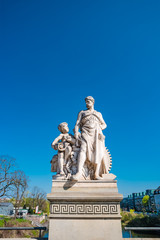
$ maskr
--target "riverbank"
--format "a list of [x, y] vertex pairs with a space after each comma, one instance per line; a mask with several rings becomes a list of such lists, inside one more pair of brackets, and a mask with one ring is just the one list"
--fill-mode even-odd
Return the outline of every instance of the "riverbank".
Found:
[[[0, 238], [25, 238], [38, 237], [39, 235], [39, 230], [6, 230], [0, 230]], [[23, 219], [16, 219], [8, 217], [1, 217], [0, 222], [0, 227], [33, 227], [31, 221]]]
[[129, 227], [159, 227], [160, 225], [160, 216], [149, 216], [142, 213], [138, 214], [139, 213], [129, 212], [125, 212], [121, 211], [121, 215], [122, 217], [121, 221], [122, 223], [122, 227], [126, 226]]

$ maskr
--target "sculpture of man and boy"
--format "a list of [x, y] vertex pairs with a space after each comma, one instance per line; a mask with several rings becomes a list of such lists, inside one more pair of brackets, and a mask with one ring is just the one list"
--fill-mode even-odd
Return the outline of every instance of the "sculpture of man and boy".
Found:
[[[94, 103], [95, 101], [93, 97], [89, 96], [85, 98], [85, 100], [87, 109], [79, 112], [76, 124], [74, 130], [74, 136], [69, 134], [69, 130], [68, 125], [66, 122], [59, 124], [58, 129], [60, 130], [61, 134], [53, 141], [52, 146], [53, 149], [58, 150], [58, 155], [53, 156], [52, 162], [52, 171], [57, 173], [56, 177], [60, 179], [68, 179], [77, 181], [83, 179], [93, 179], [98, 180], [102, 179], [102, 174], [108, 174], [111, 167], [111, 158], [109, 153], [105, 146], [105, 137], [102, 132], [107, 126], [103, 119], [102, 114], [94, 109]], [[80, 135], [79, 129], [82, 133]]]

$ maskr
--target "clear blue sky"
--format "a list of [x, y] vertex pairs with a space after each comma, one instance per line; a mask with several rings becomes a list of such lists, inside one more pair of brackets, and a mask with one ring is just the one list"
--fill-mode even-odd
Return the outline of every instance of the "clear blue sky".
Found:
[[15, 158], [19, 167], [30, 177], [30, 187], [37, 185], [47, 192], [51, 191], [51, 184], [50, 161], [55, 152], [50, 146], [55, 137], [59, 134], [57, 126], [62, 120], [68, 122], [71, 134], [76, 121], [78, 112], [85, 108], [84, 98], [90, 94], [95, 98], [95, 109], [101, 112], [108, 126], [104, 133], [106, 137], [106, 146], [110, 149], [113, 159], [112, 173], [117, 175], [119, 191], [125, 195], [138, 191], [143, 191], [147, 188], [157, 188], [160, 184], [160, 68], [160, 1], [137, 0], [131, 1], [104, 1], [84, 0], [78, 1], [50, 0], [46, 1], [38, 0], [0, 0], [1, 35], [0, 42], [0, 76], [0, 154], [7, 154]]

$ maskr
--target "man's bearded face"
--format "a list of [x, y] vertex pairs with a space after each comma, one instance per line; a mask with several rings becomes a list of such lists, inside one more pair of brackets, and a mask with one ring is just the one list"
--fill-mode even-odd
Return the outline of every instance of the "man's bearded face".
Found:
[[86, 106], [87, 108], [91, 108], [93, 105], [93, 101], [92, 101], [88, 99], [86, 101]]

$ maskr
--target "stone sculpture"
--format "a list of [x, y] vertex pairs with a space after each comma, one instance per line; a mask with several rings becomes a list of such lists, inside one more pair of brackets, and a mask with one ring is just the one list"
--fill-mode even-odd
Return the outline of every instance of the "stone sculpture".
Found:
[[49, 228], [49, 240], [68, 240], [73, 239], [80, 240], [84, 239], [91, 240], [95, 240], [99, 239], [104, 240], [122, 240], [121, 218], [120, 211], [120, 202], [122, 199], [122, 195], [118, 193], [116, 177], [114, 174], [109, 173], [111, 166], [111, 157], [109, 152], [105, 145], [105, 138], [102, 132], [106, 127], [106, 123], [104, 121], [101, 113], [94, 110], [94, 98], [90, 96], [85, 99], [87, 109], [79, 112], [74, 131], [74, 135], [70, 134], [67, 122], [62, 123], [57, 127], [60, 131], [60, 135], [53, 141], [52, 145], [53, 149], [59, 151], [52, 157], [52, 171], [57, 173], [52, 177], [52, 187], [51, 192], [46, 196], [50, 203]]
[[52, 172], [57, 172], [57, 177], [66, 178], [70, 176], [71, 172], [71, 164], [73, 168], [73, 164], [71, 161], [75, 162], [74, 161], [74, 156], [73, 152], [72, 147], [75, 143], [75, 139], [72, 135], [68, 133], [69, 131], [68, 125], [66, 122], [62, 122], [64, 123], [59, 124], [58, 128], [61, 133], [52, 143], [52, 145], [51, 145], [54, 150], [58, 150], [58, 154], [53, 156], [52, 160], [51, 161], [52, 164], [51, 169]]
[[[112, 162], [110, 154], [108, 150], [105, 146], [105, 137], [102, 132], [107, 126], [103, 119], [102, 114], [94, 109], [94, 98], [88, 95], [85, 99], [87, 110], [81, 110], [78, 116], [74, 131], [74, 136], [68, 133], [69, 131], [68, 124], [65, 122], [59, 124], [58, 129], [60, 130], [61, 134], [53, 141], [52, 146], [53, 149], [58, 150], [58, 155], [54, 155], [51, 162], [52, 163], [51, 172], [57, 172], [56, 179], [68, 179], [77, 181], [81, 179], [91, 179], [100, 180], [104, 175], [109, 173], [111, 166]], [[81, 134], [79, 131], [80, 128]]]

